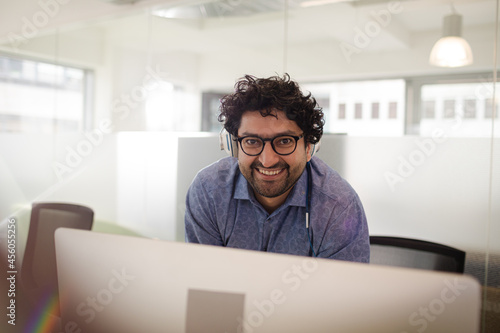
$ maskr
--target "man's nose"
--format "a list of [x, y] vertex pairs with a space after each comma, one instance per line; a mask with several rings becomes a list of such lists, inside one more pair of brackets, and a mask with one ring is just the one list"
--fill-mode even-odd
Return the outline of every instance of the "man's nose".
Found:
[[266, 142], [266, 143], [263, 150], [259, 156], [259, 160], [264, 167], [270, 167], [276, 164], [279, 160], [279, 155], [274, 151], [270, 142]]

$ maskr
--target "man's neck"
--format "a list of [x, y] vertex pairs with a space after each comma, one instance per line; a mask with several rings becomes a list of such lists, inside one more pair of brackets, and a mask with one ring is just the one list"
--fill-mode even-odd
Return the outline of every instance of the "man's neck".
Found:
[[269, 214], [271, 214], [284, 203], [290, 192], [293, 187], [281, 195], [277, 197], [269, 198], [270, 197], [265, 197], [259, 194], [254, 192], [255, 196], [257, 200], [264, 208]]

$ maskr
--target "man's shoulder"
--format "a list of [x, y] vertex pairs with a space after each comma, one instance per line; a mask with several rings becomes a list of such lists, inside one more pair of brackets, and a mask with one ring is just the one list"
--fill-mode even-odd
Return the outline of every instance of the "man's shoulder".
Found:
[[227, 184], [233, 180], [235, 176], [239, 169], [237, 159], [232, 157], [225, 157], [207, 166], [199, 171], [195, 179], [195, 180], [200, 181], [207, 185]]
[[313, 171], [313, 184], [317, 191], [318, 191], [323, 195], [339, 202], [345, 206], [349, 205], [352, 201], [352, 200], [357, 198], [357, 194], [350, 184], [335, 170], [320, 159], [315, 156], [312, 161]]

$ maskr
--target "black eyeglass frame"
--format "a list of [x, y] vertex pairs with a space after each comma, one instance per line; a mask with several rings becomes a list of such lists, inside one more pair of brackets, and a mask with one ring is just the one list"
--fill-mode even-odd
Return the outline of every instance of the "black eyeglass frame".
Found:
[[[256, 156], [260, 155], [263, 151], [265, 147], [267, 141], [269, 141], [270, 142], [274, 152], [279, 155], [282, 156], [286, 156], [290, 155], [294, 153], [297, 147], [298, 143], [298, 141], [304, 137], [304, 133], [302, 133], [302, 134], [298, 136], [292, 135], [288, 135], [284, 134], [278, 135], [272, 138], [265, 139], [259, 136], [254, 135], [250, 135], [241, 137], [238, 137], [234, 140], [238, 141], [241, 149], [246, 155], [251, 156]], [[273, 142], [276, 139], [281, 137], [289, 137], [294, 139], [295, 141], [295, 146], [293, 150], [289, 153], [283, 154], [278, 152], [275, 147]], [[249, 154], [243, 149], [242, 140], [246, 139], [247, 138], [257, 138], [263, 142], [263, 144], [260, 152], [256, 154]]]

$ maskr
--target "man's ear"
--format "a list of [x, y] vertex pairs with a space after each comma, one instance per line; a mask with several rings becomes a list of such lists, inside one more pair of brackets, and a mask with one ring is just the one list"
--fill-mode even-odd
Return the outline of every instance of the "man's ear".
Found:
[[308, 142], [306, 147], [307, 161], [308, 161], [319, 151], [321, 143], [321, 141], [319, 141], [315, 144], [309, 143]]
[[309, 143], [307, 143], [306, 148], [306, 154], [307, 162], [309, 162], [310, 161], [312, 157], [312, 153], [314, 146], [313, 144]]

